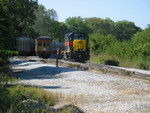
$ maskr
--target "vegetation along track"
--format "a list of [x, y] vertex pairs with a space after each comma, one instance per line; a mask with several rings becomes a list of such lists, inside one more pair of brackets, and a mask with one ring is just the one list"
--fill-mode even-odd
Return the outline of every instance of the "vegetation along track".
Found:
[[[130, 68], [125, 68], [116, 66], [104, 65], [105, 64], [92, 63], [88, 62], [84, 63], [74, 62], [62, 60], [58, 60], [58, 66], [68, 67], [82, 70], [91, 71], [99, 72], [108, 73], [115, 74], [123, 76], [128, 76], [136, 78], [138, 78], [150, 81], [150, 71], [143, 70]], [[30, 56], [26, 57], [20, 57], [20, 58], [28, 61], [41, 62], [47, 63], [51, 63], [55, 64], [56, 63], [56, 59], [44, 59], [34, 56]]]

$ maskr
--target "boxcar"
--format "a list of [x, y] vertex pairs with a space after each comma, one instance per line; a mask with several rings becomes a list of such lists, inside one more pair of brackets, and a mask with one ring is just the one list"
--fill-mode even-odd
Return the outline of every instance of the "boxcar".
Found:
[[18, 40], [18, 47], [19, 55], [34, 55], [35, 51], [35, 40], [31, 38], [25, 37], [20, 37]]

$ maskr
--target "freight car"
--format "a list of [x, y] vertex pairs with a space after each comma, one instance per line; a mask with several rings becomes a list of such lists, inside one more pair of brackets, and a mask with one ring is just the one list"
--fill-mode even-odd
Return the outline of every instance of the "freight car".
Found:
[[18, 40], [18, 47], [19, 55], [25, 55], [23, 56], [30, 55], [34, 55], [35, 51], [35, 40], [31, 38], [25, 37], [20, 37]]
[[51, 37], [45, 36], [41, 36], [37, 38], [36, 41], [35, 52], [37, 56], [44, 58], [49, 58], [52, 54], [52, 41], [53, 41]]
[[69, 60], [83, 62], [89, 60], [90, 57], [89, 52], [89, 38], [87, 34], [83, 33], [75, 32], [70, 32], [72, 33], [67, 33], [65, 36], [64, 49], [63, 54], [63, 58]]

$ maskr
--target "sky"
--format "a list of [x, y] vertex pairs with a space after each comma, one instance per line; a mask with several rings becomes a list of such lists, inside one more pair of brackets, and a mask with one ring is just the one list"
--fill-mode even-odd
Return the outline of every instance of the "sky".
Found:
[[143, 29], [145, 29], [150, 22], [150, 0], [38, 0], [38, 3], [44, 5], [46, 9], [54, 9], [57, 13], [58, 17], [58, 21], [63, 22], [69, 17], [77, 17], [79, 16], [83, 18], [89, 18], [93, 17], [104, 18], [109, 18], [115, 22], [125, 20], [129, 21], [134, 22], [136, 26], [140, 27]]

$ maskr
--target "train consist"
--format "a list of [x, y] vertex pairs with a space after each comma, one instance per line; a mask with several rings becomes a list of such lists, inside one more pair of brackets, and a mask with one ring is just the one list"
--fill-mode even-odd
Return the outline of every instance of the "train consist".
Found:
[[29, 38], [27, 37], [23, 37], [19, 38], [18, 43], [18, 50], [21, 56], [22, 55], [36, 55], [43, 58], [56, 58], [59, 50], [59, 58], [63, 58], [67, 60], [77, 61], [82, 62], [89, 60], [90, 57], [89, 52], [89, 39], [87, 34], [83, 33], [80, 33], [72, 32], [65, 35], [65, 42], [60, 42], [52, 41], [54, 40], [50, 37], [46, 36], [41, 36], [36, 39]]

